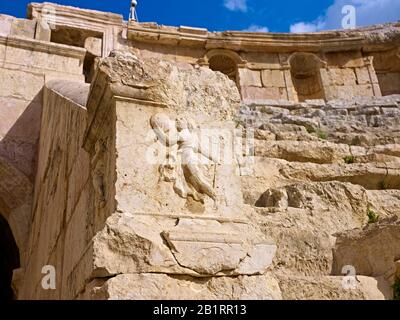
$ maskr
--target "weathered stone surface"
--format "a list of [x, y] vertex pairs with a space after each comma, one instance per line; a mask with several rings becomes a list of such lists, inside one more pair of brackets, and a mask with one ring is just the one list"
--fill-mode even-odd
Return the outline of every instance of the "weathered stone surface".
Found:
[[273, 87], [266, 88], [252, 87], [242, 87], [242, 95], [244, 100], [248, 102], [249, 102], [262, 99], [282, 99], [281, 94], [279, 90], [279, 88]]
[[384, 300], [391, 299], [391, 293], [389, 289], [384, 292], [381, 291], [382, 279], [377, 279], [363, 276], [359, 276], [357, 282], [355, 289], [345, 289], [343, 286], [344, 277], [334, 277], [326, 276], [324, 277], [283, 277], [279, 278], [279, 282], [282, 292], [283, 299], [292, 300]]
[[256, 71], [245, 69], [239, 69], [239, 80], [241, 85], [243, 86], [258, 87], [262, 87], [261, 76], [260, 71]]
[[103, 42], [102, 44], [102, 39], [98, 38], [90, 37], [86, 39], [85, 42], [84, 46], [87, 51], [94, 56], [101, 57], [102, 55], [102, 49]]
[[396, 267], [395, 263], [398, 259], [400, 252], [399, 240], [400, 232], [400, 223], [397, 217], [385, 219], [378, 223], [370, 225], [364, 229], [353, 230], [337, 234], [337, 240], [334, 252], [334, 260], [333, 271], [336, 275], [346, 265], [352, 265], [356, 269], [357, 274], [376, 277], [380, 276], [391, 277], [396, 273]]
[[279, 70], [263, 70], [261, 74], [262, 78], [262, 82], [264, 87], [286, 87], [286, 85], [284, 77], [283, 72]]
[[[33, 3], [29, 7], [27, 20], [0, 15], [0, 210], [10, 227], [19, 249], [21, 265], [15, 273], [13, 287], [21, 299], [391, 299], [394, 277], [399, 271], [399, 234], [397, 218], [400, 214], [400, 62], [399, 55], [400, 25], [392, 24], [358, 29], [298, 35], [242, 32], [209, 32], [204, 29], [162, 26], [152, 23], [124, 22], [121, 15], [50, 4]], [[42, 289], [42, 266], [51, 264], [57, 269], [56, 290]], [[355, 288], [350, 290], [346, 286], [345, 265], [355, 267]], [[215, 146], [227, 148], [229, 152], [211, 152]], [[48, 22], [49, 9], [57, 19]], [[151, 162], [165, 151], [161, 162]]]
[[12, 24], [15, 19], [14, 17], [2, 14], [0, 14], [0, 36], [8, 36], [11, 32], [11, 28]]
[[2, 85], [0, 89], [0, 97], [12, 98], [24, 100], [29, 101], [33, 100], [40, 92], [44, 84], [44, 80], [43, 76], [39, 75], [31, 74], [15, 70], [2, 69], [0, 75], [0, 82], [7, 85]]
[[15, 36], [17, 36], [34, 39], [35, 35], [36, 21], [21, 19], [14, 19], [12, 23], [10, 34], [10, 35]]
[[[184, 274], [200, 276], [229, 274], [233, 275], [248, 274], [263, 274], [271, 264], [276, 251], [276, 246], [270, 242], [259, 242], [251, 243], [251, 238], [254, 234], [250, 230], [240, 226], [225, 225], [214, 221], [199, 222], [194, 215], [192, 219], [182, 219], [180, 223], [174, 227], [174, 221], [170, 219], [168, 227], [163, 217], [114, 215], [107, 222], [107, 228], [97, 235], [94, 241], [94, 254], [95, 274], [102, 277], [124, 273], [128, 274], [152, 272], [174, 274]], [[243, 236], [247, 233], [249, 235], [248, 240]], [[120, 243], [120, 239], [124, 239], [124, 244]], [[216, 230], [213, 234], [212, 230]]]
[[227, 277], [195, 279], [188, 277], [172, 277], [165, 275], [149, 274], [131, 275], [120, 275], [107, 281], [102, 287], [93, 288], [92, 298], [104, 300], [165, 300], [167, 299], [178, 300], [281, 300], [281, 295], [279, 286], [276, 280], [270, 275], [247, 277], [231, 278]]

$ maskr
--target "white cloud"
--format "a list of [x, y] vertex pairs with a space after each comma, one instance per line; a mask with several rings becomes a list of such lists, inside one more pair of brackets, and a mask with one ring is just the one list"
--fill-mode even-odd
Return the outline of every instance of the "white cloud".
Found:
[[317, 25], [313, 23], [310, 23], [300, 22], [290, 26], [290, 32], [293, 33], [299, 33], [312, 32], [316, 32], [317, 30]]
[[247, 0], [224, 0], [224, 6], [228, 9], [232, 11], [236, 11], [247, 12], [248, 9], [247, 4]]
[[247, 28], [242, 31], [249, 32], [269, 32], [269, 29], [268, 28], [264, 26], [260, 26], [255, 24], [250, 25], [248, 28]]
[[306, 22], [301, 22], [291, 25], [290, 28], [291, 32], [310, 32], [324, 30], [342, 29], [342, 20], [344, 16], [342, 13], [342, 8], [347, 5], [353, 5], [356, 9], [356, 24], [358, 27], [390, 22], [395, 22], [400, 20], [400, 0], [335, 0], [334, 4], [329, 7], [324, 15], [312, 21]]

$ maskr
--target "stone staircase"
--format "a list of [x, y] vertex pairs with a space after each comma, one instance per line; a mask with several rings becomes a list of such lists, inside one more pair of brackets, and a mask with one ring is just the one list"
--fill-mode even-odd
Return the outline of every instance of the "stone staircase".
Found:
[[[260, 101], [242, 106], [237, 119], [238, 125], [255, 132], [253, 173], [242, 177], [242, 187], [246, 203], [254, 208], [256, 213], [252, 219], [254, 223], [262, 227], [263, 231], [274, 239], [278, 247], [273, 273], [278, 279], [284, 299], [391, 299], [392, 292], [391, 287], [394, 281], [394, 265], [400, 258], [400, 251], [378, 240], [387, 238], [386, 229], [379, 226], [390, 218], [396, 220], [400, 215], [400, 95], [394, 95], [381, 98], [362, 98], [326, 102], [317, 100], [298, 103], [283, 101]], [[363, 266], [364, 257], [375, 256], [363, 244], [369, 241], [359, 241], [360, 246], [354, 246], [353, 258], [344, 258], [334, 253], [341, 250], [340, 240], [355, 229], [363, 230], [376, 227], [379, 236], [375, 247], [384, 252], [384, 266], [379, 271]], [[353, 265], [356, 271], [361, 270], [354, 290], [343, 290], [343, 276], [337, 266]], [[371, 223], [371, 213], [379, 216], [378, 223]], [[360, 231], [363, 236], [368, 238], [368, 232]], [[392, 240], [398, 243], [399, 238]]]

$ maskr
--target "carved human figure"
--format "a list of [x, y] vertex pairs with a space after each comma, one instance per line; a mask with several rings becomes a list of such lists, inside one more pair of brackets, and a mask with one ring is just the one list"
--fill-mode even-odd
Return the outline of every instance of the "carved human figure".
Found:
[[217, 198], [214, 186], [209, 183], [203, 172], [202, 164], [200, 160], [200, 154], [217, 164], [218, 160], [214, 159], [210, 153], [202, 149], [196, 135], [193, 131], [194, 127], [186, 118], [179, 118], [174, 122], [166, 115], [161, 113], [152, 117], [151, 122], [152, 127], [161, 143], [167, 147], [167, 155], [165, 163], [160, 168], [160, 172], [162, 177], [165, 181], [174, 182], [174, 189], [177, 194], [183, 198], [188, 198], [190, 195], [194, 200], [203, 202], [205, 194], [216, 202]]

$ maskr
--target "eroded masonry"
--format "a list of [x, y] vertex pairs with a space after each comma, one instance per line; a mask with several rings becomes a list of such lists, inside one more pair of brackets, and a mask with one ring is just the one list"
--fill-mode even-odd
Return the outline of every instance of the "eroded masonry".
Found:
[[[284, 34], [233, 32], [210, 32], [200, 28], [162, 26], [152, 23], [127, 22], [119, 15], [45, 3], [31, 3], [25, 20], [0, 14], [0, 257], [2, 261], [0, 273], [1, 298], [26, 299], [393, 299], [393, 286], [400, 279], [400, 24], [389, 24], [354, 30], [303, 34]], [[56, 282], [50, 288], [43, 285], [44, 277], [54, 269]]]

